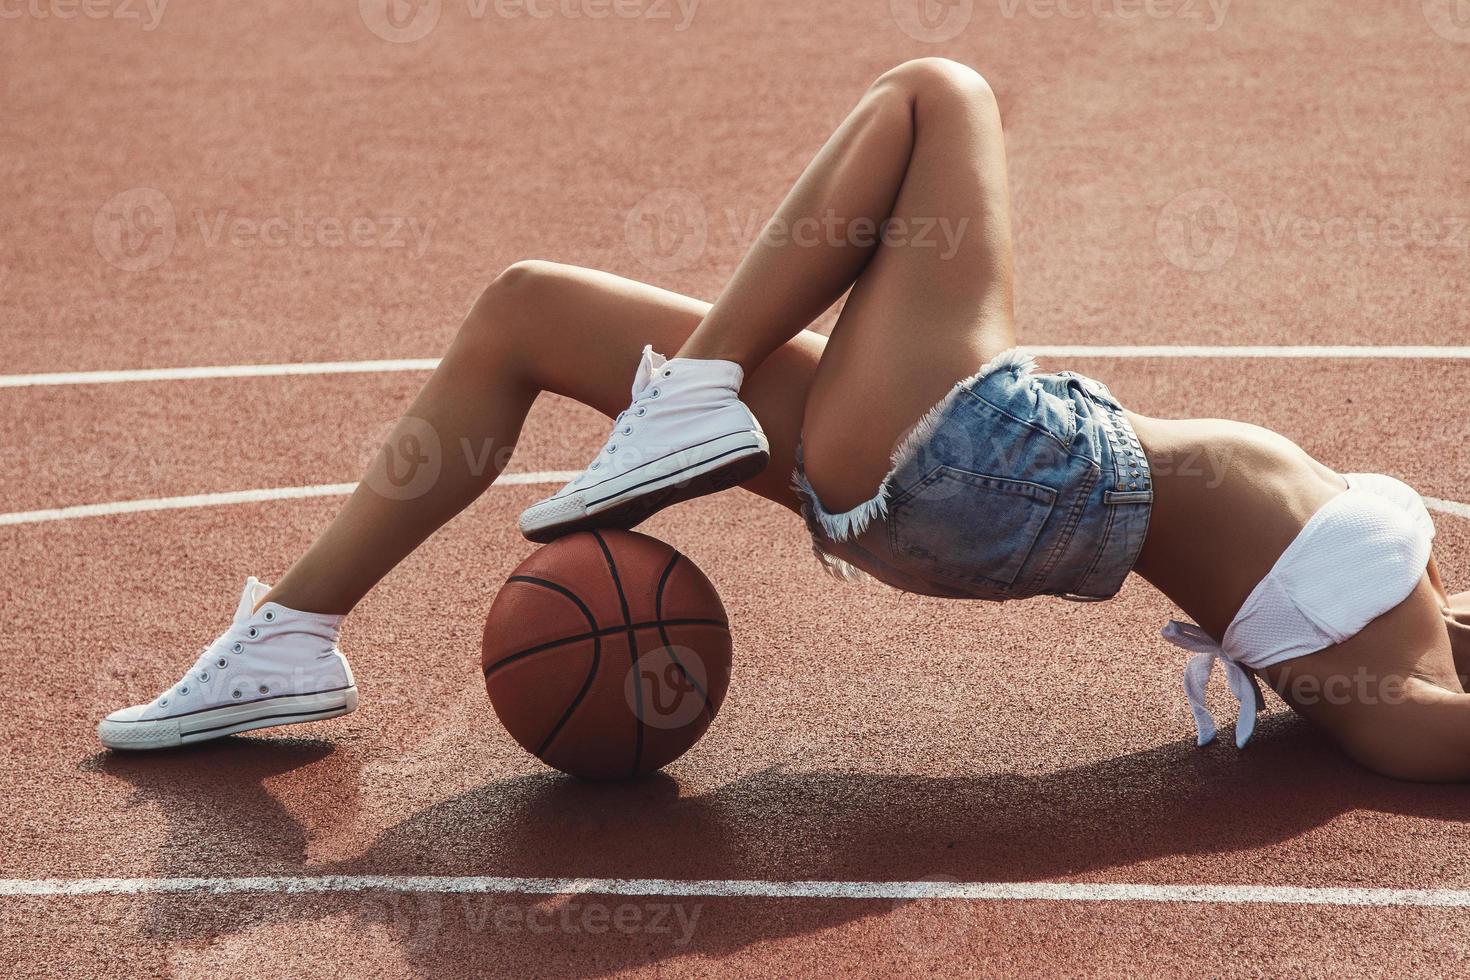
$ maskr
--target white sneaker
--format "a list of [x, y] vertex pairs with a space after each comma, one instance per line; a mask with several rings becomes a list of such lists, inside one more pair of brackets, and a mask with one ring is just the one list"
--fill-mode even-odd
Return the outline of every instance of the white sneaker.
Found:
[[256, 610], [255, 605], [270, 588], [253, 577], [248, 578], [231, 627], [204, 650], [184, 678], [151, 702], [114, 711], [98, 724], [98, 736], [105, 746], [115, 749], [153, 749], [180, 746], [253, 729], [318, 720], [345, 714], [357, 708], [358, 694], [349, 664], [336, 646], [341, 617], [299, 612], [270, 601]]
[[737, 396], [744, 374], [739, 365], [724, 360], [667, 359], [645, 346], [632, 389], [633, 404], [617, 417], [610, 440], [585, 472], [555, 495], [528, 508], [520, 517], [520, 530], [530, 541], [545, 542], [574, 531], [602, 527], [632, 528], [668, 505], [728, 488], [760, 472], [769, 460], [768, 442], [756, 418]]

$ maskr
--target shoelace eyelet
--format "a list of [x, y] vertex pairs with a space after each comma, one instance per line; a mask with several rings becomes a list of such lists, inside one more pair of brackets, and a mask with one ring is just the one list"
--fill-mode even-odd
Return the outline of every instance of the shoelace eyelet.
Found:
[[228, 660], [222, 657], [217, 660], [217, 667], [222, 670], [227, 668], [228, 664]]
[[592, 463], [589, 469], [594, 470], [599, 469], [601, 465], [601, 460], [597, 460]]
[[160, 698], [157, 704], [161, 707], [166, 707], [168, 704], [168, 697]]
[[264, 618], [266, 622], [273, 622], [275, 619], [275, 613], [273, 610], [265, 611]]
[[261, 685], [259, 688], [259, 693], [263, 695], [269, 694], [269, 688], [265, 685]]
[[661, 394], [659, 387], [654, 387], [650, 392], [649, 398], [657, 398]]
[[610, 454], [615, 453], [617, 449], [617, 445], [613, 444], [608, 446], [606, 452]]
[[179, 690], [180, 695], [183, 696], [189, 694], [190, 690], [190, 686], [184, 685]]
[[624, 435], [632, 435], [633, 429], [631, 425], [626, 426], [621, 430]]
[[259, 634], [259, 631], [257, 627], [251, 626], [247, 632], [247, 636], [252, 639], [257, 638]]
[[668, 378], [672, 376], [672, 369], [666, 369], [663, 373], [663, 378]]
[[232, 698], [239, 700], [242, 696], [242, 693], [239, 689], [232, 691]]
[[236, 641], [232, 646], [232, 653], [239, 654], [243, 652], [243, 643]]
[[208, 671], [204, 671], [199, 675], [199, 679], [202, 684], [209, 681], [210, 675]]
[[648, 407], [644, 406], [639, 408], [635, 414], [638, 417], [644, 417], [647, 413], [647, 408]]

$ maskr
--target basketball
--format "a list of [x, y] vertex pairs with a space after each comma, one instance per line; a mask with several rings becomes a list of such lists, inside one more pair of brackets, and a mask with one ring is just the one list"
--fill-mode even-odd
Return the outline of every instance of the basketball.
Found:
[[725, 609], [712, 583], [692, 561], [658, 539], [629, 531], [601, 530], [567, 535], [538, 550], [515, 569], [497, 595], [488, 614], [482, 641], [482, 666], [488, 694], [499, 720], [520, 745], [552, 767], [572, 775], [592, 779], [626, 778], [655, 770], [680, 757], [704, 734], [718, 711], [729, 684], [731, 641]]

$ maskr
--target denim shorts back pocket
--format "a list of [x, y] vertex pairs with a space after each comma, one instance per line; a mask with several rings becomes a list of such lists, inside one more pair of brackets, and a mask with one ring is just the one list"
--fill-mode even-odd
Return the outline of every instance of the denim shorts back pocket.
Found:
[[978, 583], [992, 582], [1003, 590], [1013, 587], [1032, 554], [1057, 501], [1057, 490], [1037, 483], [978, 473], [947, 465], [937, 465], [915, 485], [889, 501], [890, 546], [895, 556], [922, 567], [939, 578]]
[[1109, 598], [1116, 594], [1135, 563], [1147, 533], [1153, 497], [1152, 490], [1130, 491], [1105, 490], [1101, 495], [1101, 518], [1092, 529], [1092, 559], [1083, 572], [1068, 589], [1067, 597], [1094, 601]]

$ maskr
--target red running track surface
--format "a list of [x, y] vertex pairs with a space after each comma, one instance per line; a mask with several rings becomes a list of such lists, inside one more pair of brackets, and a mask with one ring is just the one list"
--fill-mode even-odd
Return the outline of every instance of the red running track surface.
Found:
[[[870, 79], [906, 57], [948, 55], [984, 71], [1002, 100], [1014, 177], [1019, 333], [1033, 344], [1470, 344], [1464, 289], [1470, 262], [1464, 124], [1470, 105], [1470, 34], [1444, 2], [1185, 5], [1122, 17], [1131, 6], [976, 2], [967, 28], [943, 42], [909, 37], [901, 1], [711, 3], [636, 18], [532, 17], [447, 1], [422, 40], [391, 42], [370, 31], [374, 2], [168, 5], [161, 15], [62, 17], [37, 4], [0, 23], [0, 221], [0, 371], [15, 373], [437, 356], [477, 292], [507, 262], [537, 256], [598, 267], [713, 296], [761, 220]], [[819, 575], [797, 522], [779, 508], [738, 494], [677, 507], [647, 527], [696, 559], [720, 587], [737, 629], [737, 669], [727, 704], [706, 740], [662, 777], [624, 787], [588, 787], [550, 775], [496, 727], [475, 669], [479, 622], [499, 581], [529, 552], [512, 519], [543, 487], [495, 488], [391, 576], [352, 619], [344, 642], [363, 686], [363, 709], [341, 720], [162, 756], [109, 756], [92, 739], [98, 714], [159, 690], [222, 624], [243, 575], [277, 576], [332, 515], [335, 499], [292, 501], [0, 527], [3, 880], [371, 875], [1175, 884], [1470, 889], [1466, 789], [1387, 783], [1347, 764], [1278, 703], [1249, 751], [1193, 747], [1176, 652], [1156, 636], [1170, 605], [1138, 582], [1101, 607], [1047, 601], [983, 608], [838, 586]], [[0, 897], [6, 949], [15, 975], [362, 976], [870, 973], [1446, 974], [1462, 970], [1470, 928], [1462, 909], [1128, 902], [461, 896], [387, 893]], [[422, 376], [395, 374], [0, 389], [0, 512], [219, 491], [348, 482]], [[1466, 502], [1468, 360], [1098, 359], [1065, 363], [1102, 378], [1140, 412], [1232, 416], [1276, 427], [1337, 469], [1394, 472], [1440, 500]], [[534, 472], [580, 466], [603, 432], [589, 411], [549, 399], [533, 415], [514, 468]], [[626, 233], [650, 195], [683, 190], [706, 240], [669, 268]], [[126, 254], [108, 216], [119, 194], [174, 229]], [[1453, 588], [1470, 575], [1470, 520], [1439, 512], [1439, 557]], [[369, 221], [363, 245], [332, 245], [322, 220]]]

